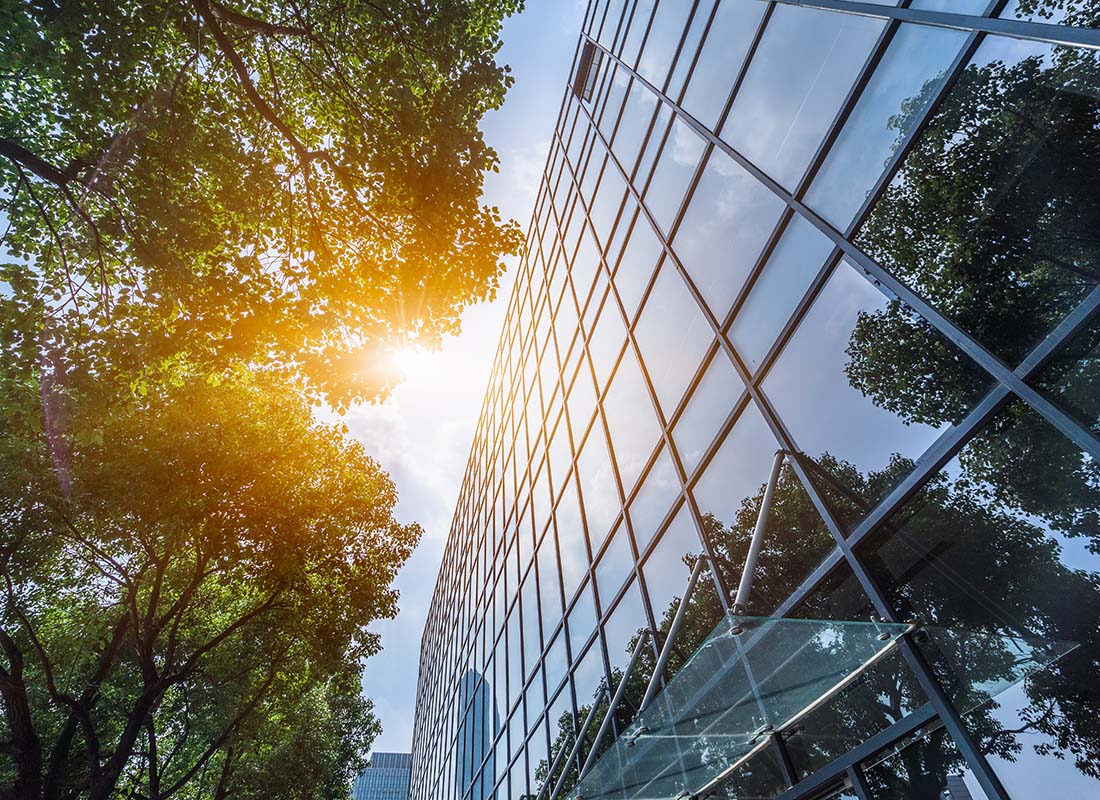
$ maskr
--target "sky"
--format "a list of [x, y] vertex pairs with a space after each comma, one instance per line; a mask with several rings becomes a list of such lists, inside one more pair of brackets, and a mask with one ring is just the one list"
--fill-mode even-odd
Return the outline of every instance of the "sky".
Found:
[[[348, 412], [344, 420], [351, 432], [392, 476], [400, 494], [396, 517], [403, 522], [419, 521], [424, 530], [422, 541], [397, 578], [401, 609], [396, 619], [371, 625], [382, 637], [383, 651], [369, 660], [363, 676], [363, 692], [373, 700], [384, 730], [372, 746], [375, 751], [408, 752], [411, 746], [420, 639], [492, 363], [512, 282], [510, 269], [495, 300], [473, 307], [464, 315], [461, 334], [447, 340], [439, 352], [411, 354], [404, 365], [407, 378], [384, 404], [358, 407]], [[527, 229], [583, 19], [585, 0], [528, 0], [526, 10], [505, 22], [498, 62], [510, 65], [516, 79], [502, 108], [487, 116], [482, 126], [486, 139], [500, 154], [500, 173], [487, 175], [484, 200]]]

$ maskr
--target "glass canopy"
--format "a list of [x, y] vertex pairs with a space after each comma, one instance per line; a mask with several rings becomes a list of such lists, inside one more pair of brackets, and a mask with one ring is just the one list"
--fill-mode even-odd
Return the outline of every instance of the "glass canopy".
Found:
[[[673, 679], [600, 758], [569, 795], [574, 800], [671, 799], [695, 794], [768, 745], [769, 734], [789, 728], [854, 680], [896, 647], [898, 639], [915, 628], [902, 624], [729, 616], [725, 617]], [[933, 659], [966, 689], [960, 697], [968, 709], [979, 705], [1075, 647], [1071, 643], [922, 628], [914, 634], [919, 646], [933, 650]]]

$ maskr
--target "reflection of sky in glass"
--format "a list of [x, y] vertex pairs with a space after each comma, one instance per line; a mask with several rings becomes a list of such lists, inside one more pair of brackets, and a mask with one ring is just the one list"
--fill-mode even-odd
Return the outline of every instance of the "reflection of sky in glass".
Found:
[[628, 348], [621, 360], [604, 403], [604, 410], [624, 493], [629, 493], [660, 438], [660, 427], [642, 374], [632, 348]]
[[751, 370], [756, 370], [780, 331], [792, 314], [814, 278], [822, 268], [831, 249], [829, 240], [801, 216], [795, 215], [786, 228], [746, 301], [739, 310], [730, 329], [730, 341]]
[[675, 236], [673, 248], [716, 317], [722, 320], [755, 263], [784, 206], [781, 200], [724, 153], [713, 150]]
[[645, 203], [663, 231], [669, 232], [705, 148], [704, 140], [685, 123], [675, 118], [645, 196]]
[[718, 8], [682, 102], [683, 107], [698, 120], [710, 127], [714, 126], [730, 91], [731, 76], [736, 75], [756, 31], [760, 19], [766, 8], [764, 4], [722, 2]]
[[780, 5], [774, 11], [721, 133], [721, 137], [782, 184], [792, 189], [806, 167], [886, 22], [880, 19]]
[[742, 393], [744, 386], [725, 353], [720, 351], [713, 358], [683, 413], [677, 421], [673, 434], [685, 471], [690, 475]]
[[672, 504], [679, 494], [681, 485], [667, 448], [663, 448], [631, 503], [628, 511], [637, 546], [640, 552], [644, 552]]
[[758, 409], [750, 402], [738, 419], [692, 491], [701, 514], [712, 514], [726, 525], [730, 524], [745, 498], [756, 495], [767, 481], [772, 461], [778, 445]]
[[635, 335], [649, 375], [666, 418], [671, 416], [690, 380], [714, 338], [713, 333], [675, 267], [667, 259], [662, 266], [635, 328]]
[[899, 113], [904, 102], [920, 95], [925, 82], [939, 78], [966, 39], [963, 32], [916, 25], [903, 25], [898, 31], [809, 190], [805, 201], [840, 230], [844, 230], [878, 178], [904, 132], [890, 122]]
[[849, 359], [846, 350], [859, 312], [873, 313], [885, 307], [888, 299], [843, 261], [837, 268], [764, 381], [763, 388], [801, 450], [815, 459], [827, 452], [838, 458], [851, 462], [864, 473], [885, 468], [892, 453], [898, 452], [914, 458], [920, 455], [939, 433], [938, 429], [916, 423], [909, 424], [891, 412], [875, 406], [870, 398], [851, 386], [844, 371]]
[[615, 597], [633, 568], [633, 558], [625, 525], [620, 525], [614, 534], [596, 566], [596, 579], [601, 605], [606, 608]]

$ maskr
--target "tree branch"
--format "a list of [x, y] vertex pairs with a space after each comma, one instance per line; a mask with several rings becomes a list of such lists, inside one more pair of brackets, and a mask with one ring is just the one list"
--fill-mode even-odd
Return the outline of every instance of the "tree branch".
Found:
[[223, 21], [243, 30], [268, 36], [277, 36], [281, 35], [311, 37], [311, 31], [304, 27], [291, 26], [271, 23], [248, 16], [228, 8], [216, 0], [211, 0], [210, 7], [213, 14]]

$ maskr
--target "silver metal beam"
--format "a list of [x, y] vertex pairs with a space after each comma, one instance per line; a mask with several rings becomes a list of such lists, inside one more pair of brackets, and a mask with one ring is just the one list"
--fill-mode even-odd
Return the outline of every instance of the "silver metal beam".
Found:
[[569, 765], [577, 756], [584, 742], [590, 727], [595, 718], [597, 710], [607, 692], [607, 688], [601, 688], [594, 699], [592, 704], [579, 731], [559, 776], [549, 796], [549, 800], [554, 800], [558, 797], [569, 771]]
[[690, 575], [688, 583], [660, 653], [640, 708], [639, 713], [645, 710], [657, 694], [659, 684], [686, 615], [686, 610], [694, 590], [706, 558], [699, 556]]
[[628, 681], [639, 658], [648, 641], [650, 632], [647, 628], [640, 636], [638, 641], [624, 670], [617, 688], [610, 703], [608, 711], [596, 735], [591, 748], [578, 776], [578, 784], [595, 764], [600, 745], [610, 729], [613, 722], [614, 715], [624, 696]]
[[766, 488], [753, 532], [738, 588], [735, 596], [733, 609], [735, 614], [744, 614], [749, 600], [756, 565], [762, 545], [764, 534], [774, 497], [774, 493], [786, 452], [780, 448], [775, 454]]

